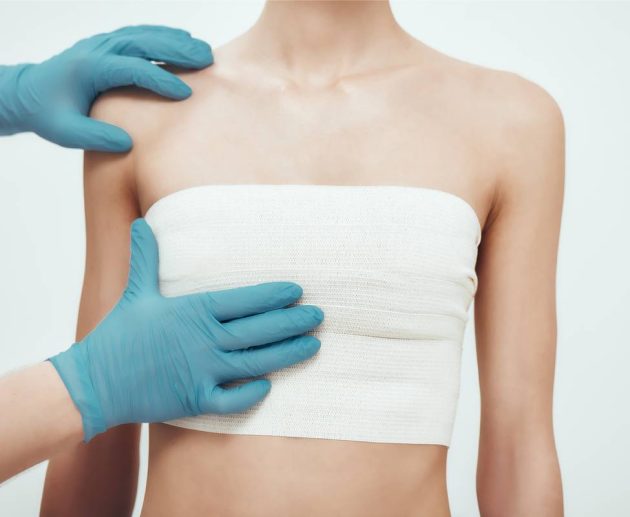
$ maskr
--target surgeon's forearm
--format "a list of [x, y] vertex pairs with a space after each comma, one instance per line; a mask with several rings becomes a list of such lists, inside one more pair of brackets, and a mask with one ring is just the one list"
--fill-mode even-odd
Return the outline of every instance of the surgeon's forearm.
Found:
[[0, 482], [50, 457], [67, 446], [81, 441], [83, 437], [82, 417], [73, 402], [63, 382], [50, 362], [46, 361], [10, 374], [0, 379], [0, 467]]

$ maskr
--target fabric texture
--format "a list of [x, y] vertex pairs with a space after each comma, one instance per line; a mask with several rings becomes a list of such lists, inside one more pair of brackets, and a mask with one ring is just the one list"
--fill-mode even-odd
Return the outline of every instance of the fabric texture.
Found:
[[470, 306], [478, 286], [475, 267], [482, 229], [475, 211], [465, 200], [449, 192], [423, 187], [243, 184], [194, 186], [168, 195], [151, 206], [144, 217], [156, 235], [160, 253], [159, 288], [165, 297], [271, 281], [293, 281], [304, 288], [300, 303], [317, 305], [325, 312], [325, 321], [310, 333], [321, 340], [320, 352], [306, 361], [267, 375], [273, 386], [266, 398], [241, 414], [204, 415], [167, 422], [172, 425], [216, 433], [286, 436], [374, 442], [449, 445], [459, 392], [461, 348]]

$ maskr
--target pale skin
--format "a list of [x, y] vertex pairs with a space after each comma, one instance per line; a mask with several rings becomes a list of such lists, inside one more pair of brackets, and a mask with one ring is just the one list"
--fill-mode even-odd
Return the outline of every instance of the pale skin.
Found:
[[[85, 154], [87, 262], [77, 337], [86, 334], [117, 301], [127, 276], [130, 223], [161, 197], [190, 186], [218, 183], [284, 183], [417, 186], [449, 191], [472, 205], [484, 230], [477, 263], [479, 281], [474, 314], [482, 405], [477, 481], [478, 500], [482, 516], [560, 516], [563, 511], [561, 479], [553, 433], [552, 406], [556, 340], [555, 278], [564, 186], [564, 125], [560, 109], [546, 90], [514, 73], [480, 67], [449, 57], [410, 37], [396, 23], [387, 2], [269, 2], [253, 29], [214, 52], [216, 64], [205, 70], [178, 74], [194, 89], [193, 97], [174, 106], [141, 91], [123, 90], [102, 96], [91, 115], [123, 127], [133, 136], [134, 149], [126, 155]], [[155, 423], [150, 430], [150, 461], [143, 515], [308, 516], [450, 515], [446, 487], [447, 447], [204, 433]], [[126, 515], [134, 504], [138, 464], [138, 426], [123, 426], [55, 456], [48, 466], [42, 515]]]
[[0, 443], [12, 445], [0, 447], [0, 482], [1, 482], [71, 446], [80, 442], [83, 438], [83, 430], [81, 416], [57, 372], [51, 363], [43, 362], [22, 369], [0, 378], [0, 411], [4, 416], [0, 421]]

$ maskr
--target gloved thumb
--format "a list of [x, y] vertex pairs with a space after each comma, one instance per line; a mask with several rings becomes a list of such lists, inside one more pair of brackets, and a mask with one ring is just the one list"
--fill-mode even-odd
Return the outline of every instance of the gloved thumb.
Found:
[[78, 112], [63, 112], [56, 114], [50, 114], [44, 122], [40, 121], [36, 130], [39, 135], [64, 147], [110, 152], [125, 152], [131, 149], [132, 145], [131, 137], [122, 129], [116, 126], [87, 117]]
[[158, 247], [153, 233], [150, 227], [142, 217], [134, 221], [131, 226], [131, 249], [130, 268], [127, 288], [127, 292], [135, 295], [148, 294], [152, 295], [159, 294], [158, 271], [159, 264]]
[[227, 389], [217, 385], [205, 386], [199, 398], [199, 406], [202, 413], [212, 413], [217, 414], [238, 413], [246, 410], [264, 398], [271, 388], [271, 384], [269, 380], [265, 379], [257, 379]]

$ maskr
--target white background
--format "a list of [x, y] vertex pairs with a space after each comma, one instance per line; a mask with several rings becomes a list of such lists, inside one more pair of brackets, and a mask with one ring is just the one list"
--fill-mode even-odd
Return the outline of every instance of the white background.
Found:
[[[567, 132], [567, 176], [558, 270], [558, 311], [559, 333], [555, 407], [555, 423], [564, 487], [567, 516], [630, 516], [630, 403], [630, 342], [627, 325], [630, 320], [630, 99], [630, 3], [589, 2], [393, 2], [394, 14], [405, 29], [428, 44], [460, 58], [491, 67], [514, 71], [542, 85], [554, 96], [563, 110]], [[81, 152], [61, 149], [28, 134], [0, 140], [0, 373], [40, 360], [72, 344], [84, 263], [84, 239], [81, 174]], [[217, 47], [246, 30], [256, 19], [264, 2], [176, 2], [102, 3], [86, 2], [0, 2], [0, 64], [42, 60], [87, 35], [135, 23], [157, 23], [183, 27]], [[479, 403], [471, 317], [465, 345], [459, 412], [450, 454], [448, 480], [453, 516], [476, 516], [475, 471], [478, 433]], [[0, 486], [0, 516], [37, 516], [45, 469], [43, 463]]]

